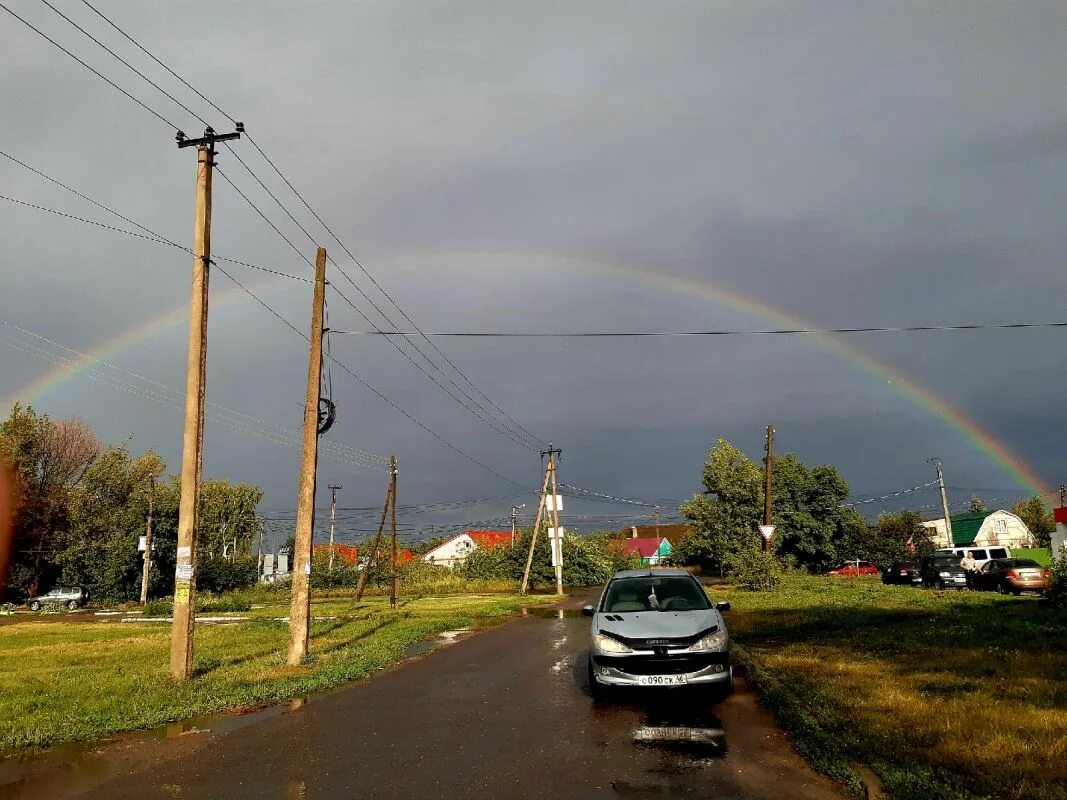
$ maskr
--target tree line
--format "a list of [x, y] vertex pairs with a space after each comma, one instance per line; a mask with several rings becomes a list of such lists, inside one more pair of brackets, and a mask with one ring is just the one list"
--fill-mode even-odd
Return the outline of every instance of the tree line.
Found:
[[[905, 510], [881, 515], [870, 525], [856, 509], [845, 504], [850, 494], [850, 486], [833, 465], [808, 466], [792, 453], [774, 457], [772, 476], [772, 518], [776, 527], [771, 558], [780, 565], [817, 573], [852, 559], [871, 561], [885, 567], [895, 561], [914, 560], [935, 548], [917, 510]], [[757, 525], [762, 522], [764, 503], [764, 469], [723, 438], [710, 451], [700, 479], [705, 489], [681, 506], [680, 511], [689, 521], [694, 532], [673, 554], [674, 563], [696, 565], [720, 574], [752, 571], [754, 565], [768, 566]], [[1021, 517], [1043, 546], [1047, 546], [1054, 524], [1051, 512], [1038, 495], [1016, 503], [1011, 510]], [[975, 497], [970, 509], [984, 510]]]
[[[84, 585], [95, 598], [121, 601], [139, 598], [144, 553], [138, 551], [139, 538], [145, 534], [150, 504], [153, 508], [153, 565], [150, 584], [151, 595], [167, 595], [173, 591], [180, 481], [177, 475], [168, 475], [163, 459], [151, 450], [135, 456], [128, 442], [106, 447], [88, 424], [80, 419], [54, 420], [18, 403], [0, 426], [0, 463], [5, 471], [10, 495], [0, 512], [11, 528], [7, 537], [0, 536], [0, 599], [21, 599], [63, 584]], [[259, 487], [222, 480], [202, 481], [198, 528], [197, 583], [204, 591], [221, 591], [256, 581], [259, 527], [254, 510], [264, 495]]]

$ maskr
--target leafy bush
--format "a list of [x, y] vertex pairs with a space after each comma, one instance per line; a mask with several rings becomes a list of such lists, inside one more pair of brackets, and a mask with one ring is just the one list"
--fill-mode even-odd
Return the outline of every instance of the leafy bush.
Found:
[[764, 591], [776, 589], [781, 582], [782, 572], [781, 564], [773, 553], [764, 552], [756, 546], [740, 550], [732, 556], [729, 564], [734, 580], [739, 587], [751, 591]]
[[258, 578], [258, 560], [254, 557], [240, 557], [233, 560], [217, 558], [201, 561], [197, 566], [196, 582], [198, 590], [206, 592], [221, 593], [253, 586]]
[[[205, 592], [196, 596], [196, 613], [220, 613], [243, 612], [251, 610], [251, 595], [246, 592], [233, 592], [221, 595], [216, 595]], [[167, 617], [173, 614], [173, 599], [161, 599], [148, 602], [144, 607], [144, 617]]]
[[1056, 608], [1067, 608], [1067, 552], [1061, 552], [1060, 557], [1053, 563], [1053, 579], [1047, 596], [1050, 603]]
[[0, 603], [0, 616], [8, 616], [13, 615], [16, 607], [14, 603]]

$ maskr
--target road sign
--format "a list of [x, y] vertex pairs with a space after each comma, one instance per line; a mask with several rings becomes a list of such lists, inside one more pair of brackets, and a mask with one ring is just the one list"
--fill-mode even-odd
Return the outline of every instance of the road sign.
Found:
[[759, 525], [760, 532], [765, 540], [769, 541], [774, 534], [777, 526], [771, 525]]
[[563, 500], [562, 495], [550, 495], [545, 495], [546, 510], [550, 512], [563, 510]]

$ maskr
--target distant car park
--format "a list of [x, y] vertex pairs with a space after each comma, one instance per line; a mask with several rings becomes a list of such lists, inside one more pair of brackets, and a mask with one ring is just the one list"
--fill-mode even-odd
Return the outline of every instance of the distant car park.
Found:
[[89, 595], [88, 591], [79, 586], [62, 586], [51, 589], [48, 593], [27, 599], [26, 605], [33, 611], [40, 611], [46, 604], [55, 604], [64, 606], [70, 610], [74, 610], [85, 605], [88, 601]]

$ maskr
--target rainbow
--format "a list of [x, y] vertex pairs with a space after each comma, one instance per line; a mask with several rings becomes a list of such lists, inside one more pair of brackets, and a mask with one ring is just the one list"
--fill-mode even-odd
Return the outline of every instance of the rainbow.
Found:
[[[4, 401], [4, 408], [10, 408], [15, 402], [32, 403], [65, 385], [99, 362], [108, 360], [139, 343], [150, 340], [171, 328], [187, 326], [188, 322], [188, 305], [182, 304], [155, 317], [140, 321], [136, 325], [94, 345], [82, 354], [64, 353], [63, 358], [75, 363], [52, 367], [13, 392], [10, 398]], [[209, 312], [221, 306], [226, 306], [249, 296], [239, 286], [232, 286], [211, 296]], [[267, 290], [276, 283], [277, 279], [264, 282], [250, 289], [258, 294]]]
[[[804, 340], [811, 339], [820, 347], [879, 380], [887, 382], [897, 394], [916, 404], [958, 433], [1021, 488], [1047, 496], [1052, 494], [1050, 487], [1038, 474], [1005, 444], [976, 422], [962, 410], [892, 367], [847, 342], [844, 336], [822, 333], [803, 334]], [[576, 256], [534, 252], [438, 251], [432, 254], [446, 257], [539, 259], [572, 266], [580, 270], [615, 278], [622, 276], [634, 283], [661, 290], [666, 289], [685, 295], [702, 297], [781, 328], [790, 329], [809, 329], [816, 327], [802, 318], [705, 279], [698, 280], [674, 276], [658, 271]]]
[[[932, 391], [918, 384], [892, 367], [832, 334], [813, 333], [803, 336], [816, 342], [819, 347], [872, 376], [888, 383], [895, 392], [947, 424], [1022, 488], [1040, 494], [1052, 494], [1049, 485], [1028, 465], [1005, 444], [983, 428], [963, 411]], [[628, 280], [661, 291], [665, 289], [688, 296], [699, 296], [782, 328], [801, 329], [813, 327], [808, 321], [710, 281], [685, 278], [625, 265], [572, 256], [531, 252], [491, 252], [424, 251], [409, 255], [500, 259], [531, 258], [569, 265], [585, 271]], [[144, 321], [94, 346], [73, 365], [52, 368], [14, 392], [14, 399], [32, 402], [68, 383], [96, 361], [109, 359], [140, 342], [151, 339], [164, 331], [187, 321], [187, 306], [181, 305], [159, 316]], [[233, 287], [212, 300], [213, 304], [225, 304], [247, 296], [239, 287]]]

